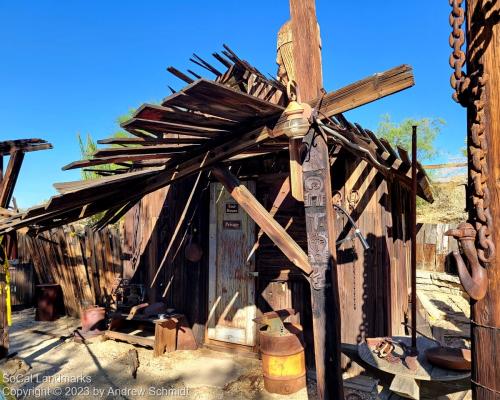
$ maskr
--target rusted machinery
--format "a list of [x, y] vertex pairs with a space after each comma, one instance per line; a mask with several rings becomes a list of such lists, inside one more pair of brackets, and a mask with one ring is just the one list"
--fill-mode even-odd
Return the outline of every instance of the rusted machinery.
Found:
[[296, 314], [292, 308], [265, 313], [260, 317], [253, 320], [257, 323], [264, 326], [260, 331], [260, 349], [262, 356], [262, 362], [264, 378], [264, 387], [268, 392], [280, 394], [293, 394], [306, 386], [306, 377], [304, 343], [302, 331], [300, 326], [290, 323], [283, 322], [286, 318]]

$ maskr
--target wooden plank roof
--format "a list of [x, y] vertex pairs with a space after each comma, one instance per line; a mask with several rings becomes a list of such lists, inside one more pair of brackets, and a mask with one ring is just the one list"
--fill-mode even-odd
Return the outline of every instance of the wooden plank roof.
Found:
[[[61, 183], [54, 185], [60, 193], [44, 204], [0, 220], [0, 233], [25, 227], [37, 232], [80, 219], [107, 210], [105, 217], [98, 227], [115, 220], [144, 195], [176, 181], [222, 162], [229, 162], [289, 150], [283, 137], [272, 138], [272, 130], [280, 121], [286, 102], [285, 88], [278, 82], [265, 77], [257, 70], [238, 57], [226, 46], [222, 56], [218, 54], [215, 58], [224, 65], [223, 72], [197, 57], [196, 62], [217, 76], [214, 82], [198, 77], [195, 81], [176, 70], [174, 75], [189, 83], [180, 91], [165, 98], [161, 105], [143, 104], [122, 127], [136, 137], [103, 139], [98, 143], [115, 146], [98, 150], [90, 160], [75, 161], [62, 169], [94, 167], [113, 164], [121, 168], [102, 170], [104, 177], [98, 180]], [[364, 159], [386, 176], [410, 187], [410, 163], [403, 151], [396, 152], [389, 143], [376, 137], [374, 133], [348, 121], [340, 112], [363, 102], [349, 100], [349, 93], [368, 101], [408, 87], [414, 83], [410, 66], [401, 66], [368, 78], [326, 95], [321, 104], [319, 117], [327, 130], [328, 141], [333, 146], [340, 146], [360, 158]], [[419, 196], [432, 202], [429, 180], [421, 166], [419, 172]], [[368, 90], [370, 86], [376, 89], [374, 94]]]
[[52, 145], [46, 141], [42, 139], [34, 138], [28, 139], [22, 139], [12, 140], [0, 141], [0, 155], [7, 155], [11, 154], [16, 151], [29, 152], [50, 149], [52, 148]]

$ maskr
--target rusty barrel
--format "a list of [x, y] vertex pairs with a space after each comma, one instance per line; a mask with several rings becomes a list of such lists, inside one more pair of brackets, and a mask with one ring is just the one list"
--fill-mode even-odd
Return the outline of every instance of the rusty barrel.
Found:
[[60, 284], [40, 284], [35, 287], [36, 310], [35, 321], [55, 321], [61, 316], [65, 314], [64, 306], [63, 293]]
[[284, 394], [293, 394], [306, 386], [306, 377], [304, 343], [302, 331], [299, 326], [289, 323], [285, 323], [285, 328], [290, 332], [283, 334], [261, 330], [260, 333], [260, 347], [262, 358], [264, 381], [264, 386], [267, 391], [271, 393]]
[[83, 310], [81, 314], [81, 323], [83, 332], [87, 332], [95, 330], [105, 330], [105, 308], [101, 307], [94, 306]]

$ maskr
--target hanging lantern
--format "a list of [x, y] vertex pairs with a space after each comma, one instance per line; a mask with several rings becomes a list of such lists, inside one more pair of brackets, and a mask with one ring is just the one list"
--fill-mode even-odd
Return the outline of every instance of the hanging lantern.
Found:
[[294, 139], [303, 138], [308, 132], [310, 127], [310, 123], [307, 117], [310, 115], [310, 106], [307, 104], [303, 104], [296, 101], [291, 101], [288, 105], [283, 114], [286, 120], [279, 129], [289, 138]]

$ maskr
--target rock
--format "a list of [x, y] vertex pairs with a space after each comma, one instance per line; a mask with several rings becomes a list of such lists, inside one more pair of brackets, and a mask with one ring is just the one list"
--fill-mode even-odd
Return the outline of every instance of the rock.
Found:
[[24, 360], [18, 357], [14, 357], [6, 360], [0, 363], [0, 368], [4, 374], [9, 376], [18, 375], [25, 375], [31, 368], [31, 366], [27, 364]]

